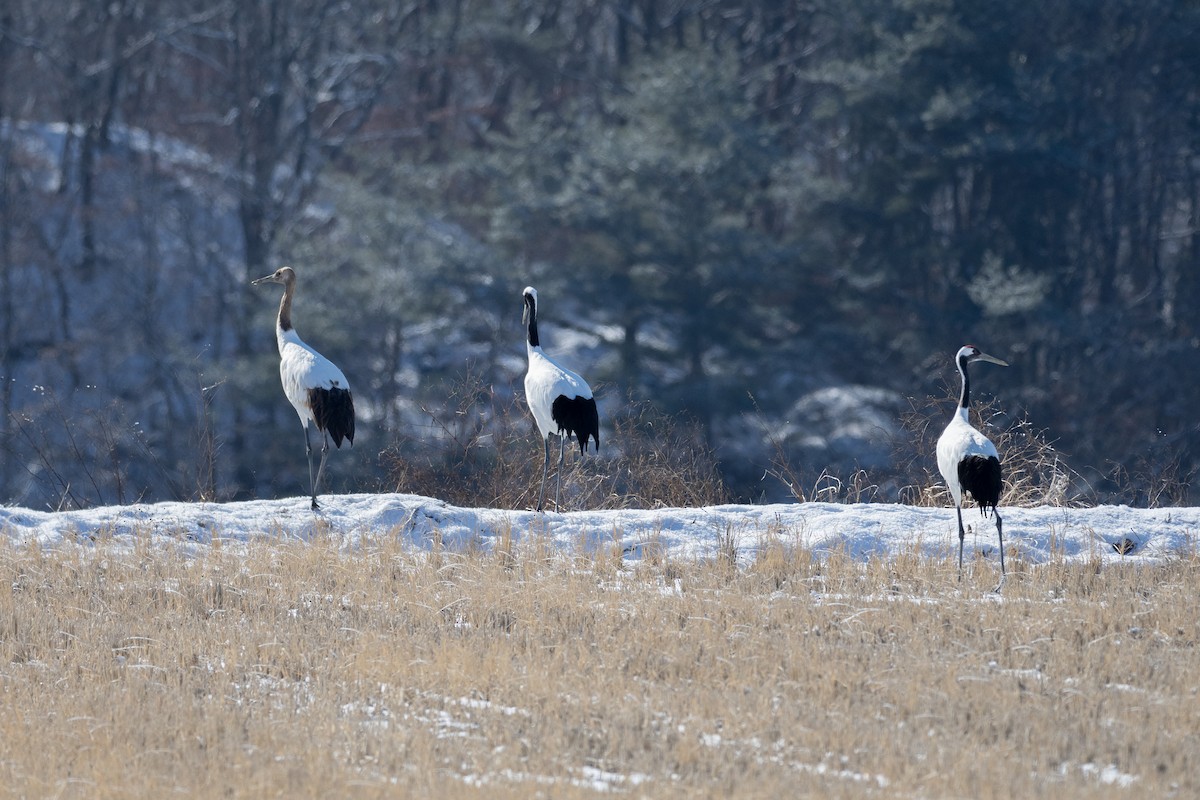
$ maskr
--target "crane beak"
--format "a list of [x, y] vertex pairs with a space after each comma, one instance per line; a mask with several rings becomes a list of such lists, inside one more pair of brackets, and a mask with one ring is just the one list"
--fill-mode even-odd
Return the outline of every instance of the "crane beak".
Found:
[[1005, 367], [1009, 366], [1008, 363], [1000, 359], [984, 353], [979, 353], [972, 361], [983, 361]]
[[267, 275], [262, 277], [251, 281], [251, 285], [256, 286], [262, 285], [263, 283], [270, 282], [274, 282], [274, 273]]

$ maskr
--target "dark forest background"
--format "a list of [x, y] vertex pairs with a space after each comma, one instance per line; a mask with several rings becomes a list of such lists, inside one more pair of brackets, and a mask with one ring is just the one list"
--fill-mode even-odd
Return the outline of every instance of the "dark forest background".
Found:
[[[996, 433], [1037, 434], [1052, 445], [1076, 494], [1097, 501], [1153, 502], [1165, 483], [1184, 501], [1200, 443], [1197, 403], [1200, 368], [1200, 3], [1162, 0], [1031, 3], [1024, 0], [799, 0], [751, 3], [716, 0], [363, 0], [5, 0], [0, 26], [0, 499], [35, 506], [302, 494], [307, 486], [299, 424], [279, 389], [272, 325], [279, 294], [247, 283], [287, 262], [299, 272], [297, 330], [349, 375], [360, 417], [356, 449], [330, 458], [334, 490], [395, 489], [396, 464], [487, 439], [489, 427], [518, 412], [524, 361], [520, 289], [535, 284], [543, 301], [543, 343], [596, 387], [607, 428], [597, 470], [623, 445], [610, 426], [631, 408], [652, 409], [695, 433], [677, 440], [711, 450], [732, 496], [752, 500], [797, 496], [782, 477], [863, 474], [886, 499], [929, 477], [929, 433], [950, 413], [958, 380], [950, 357], [966, 341], [1010, 362], [1010, 369], [980, 367], [976, 381]], [[532, 422], [520, 421], [532, 457], [541, 458]]]

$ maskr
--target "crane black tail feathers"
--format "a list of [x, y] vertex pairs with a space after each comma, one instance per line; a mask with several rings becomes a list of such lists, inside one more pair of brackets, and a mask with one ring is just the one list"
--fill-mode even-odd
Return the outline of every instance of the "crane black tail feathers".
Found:
[[958, 476], [960, 484], [965, 492], [969, 492], [979, 505], [982, 513], [986, 516], [989, 508], [995, 511], [1001, 495], [1003, 482], [1000, 462], [997, 458], [973, 455], [965, 458], [958, 464]]
[[343, 438], [348, 440], [352, 446], [355, 432], [355, 416], [351, 391], [337, 387], [308, 389], [308, 399], [318, 430], [329, 434], [333, 440], [336, 447], [340, 449]]
[[575, 435], [582, 453], [586, 452], [589, 437], [594, 439], [596, 453], [599, 449], [599, 423], [597, 406], [594, 398], [573, 397], [569, 398], [561, 394], [552, 402], [551, 417], [558, 426], [560, 435]]

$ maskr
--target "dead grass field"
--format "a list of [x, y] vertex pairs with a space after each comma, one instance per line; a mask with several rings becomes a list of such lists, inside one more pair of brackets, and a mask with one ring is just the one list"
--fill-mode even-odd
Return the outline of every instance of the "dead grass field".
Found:
[[904, 555], [891, 562], [822, 559], [767, 541], [749, 564], [648, 561], [623, 565], [612, 553], [572, 558], [534, 539], [493, 553], [415, 552], [382, 535], [376, 544], [346, 553], [333, 540], [187, 548], [110, 542], [45, 551], [0, 540], [0, 781], [6, 795], [34, 797], [298, 796], [579, 797], [615, 794], [642, 797], [1192, 797], [1200, 795], [1200, 615], [1196, 600], [1200, 560], [1184, 557], [1154, 566], [1018, 565], [1000, 599], [987, 593], [996, 577], [984, 563], [960, 586], [950, 562]]

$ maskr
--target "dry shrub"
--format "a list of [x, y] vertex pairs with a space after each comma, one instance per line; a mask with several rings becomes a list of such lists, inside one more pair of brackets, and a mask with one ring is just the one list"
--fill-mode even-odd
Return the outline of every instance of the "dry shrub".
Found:
[[622, 414], [613, 420], [614, 445], [618, 452], [612, 462], [604, 466], [604, 474], [593, 478], [592, 491], [580, 497], [584, 507], [619, 508], [695, 507], [730, 502], [731, 496], [721, 476], [718, 463], [698, 424], [682, 416], [668, 416], [646, 402], [629, 399], [626, 403]]
[[[453, 504], [471, 507], [534, 508], [543, 468], [543, 443], [526, 405], [519, 397], [503, 397], [476, 377], [469, 375], [451, 392], [444, 410], [422, 409], [432, 422], [419, 436], [404, 436], [382, 455], [392, 490], [437, 497]], [[716, 458], [695, 424], [663, 414], [648, 403], [630, 400], [623, 405], [620, 416], [602, 422], [600, 453], [590, 450], [582, 458], [574, 439], [566, 442], [561, 501], [563, 510], [700, 506], [727, 502], [731, 497], [721, 478]], [[546, 481], [546, 507], [552, 509], [559, 449], [557, 441], [551, 438], [551, 460]]]
[[[1083, 499], [1080, 483], [1086, 488], [1086, 482], [1069, 467], [1044, 430], [1036, 429], [1025, 415], [1012, 420], [993, 397], [972, 403], [970, 411], [972, 424], [992, 440], [999, 451], [1004, 473], [1004, 488], [1000, 505], [1030, 507], [1044, 505], [1060, 506], [1078, 503]], [[940, 507], [953, 504], [936, 465], [936, 443], [948, 420], [947, 409], [957, 402], [957, 394], [944, 400], [928, 398], [922, 403], [910, 402], [910, 409], [901, 418], [903, 437], [896, 447], [898, 469], [905, 482], [899, 491], [899, 499], [905, 503], [920, 506]]]
[[[36, 494], [53, 510], [81, 509], [95, 506], [140, 502], [150, 491], [150, 484], [164, 484], [174, 496], [183, 496], [182, 487], [175, 482], [169, 469], [161, 461], [151, 439], [136, 420], [131, 420], [120, 402], [113, 399], [97, 407], [74, 411], [51, 388], [42, 391], [42, 403], [9, 415], [7, 436], [0, 445], [13, 463], [22, 465], [29, 474], [30, 495]], [[202, 453], [196, 464], [197, 481], [206, 467], [211, 474], [211, 453]]]
[[1190, 489], [1197, 470], [1183, 466], [1179, 454], [1173, 453], [1158, 457], [1144, 455], [1138, 458], [1131, 467], [1117, 463], [1111, 464], [1105, 477], [1106, 490], [1103, 498], [1105, 502], [1126, 504], [1135, 507], [1182, 507], [1190, 505]]
[[[1046, 430], [1035, 428], [1026, 415], [1012, 418], [993, 397], [972, 404], [971, 422], [995, 443], [1002, 459], [1005, 487], [1000, 504], [1015, 506], [1058, 506], [1103, 503], [1120, 503], [1138, 507], [1186, 506], [1188, 502], [1194, 470], [1184, 468], [1178, 455], [1139, 458], [1131, 467], [1114, 463], [1098, 483], [1091, 481], [1069, 466], [1065, 455], [1056, 449]], [[958, 399], [955, 394], [940, 401], [930, 398], [921, 404], [913, 403], [901, 420], [905, 438], [896, 444], [897, 460], [904, 484], [899, 493], [900, 501], [921, 506], [944, 506], [952, 503], [936, 466], [936, 442], [948, 420], [946, 410]]]
[[0, 451], [9, 459], [10, 465], [28, 472], [28, 481], [17, 501], [58, 511], [158, 500], [164, 496], [177, 499], [211, 501], [216, 499], [216, 479], [220, 440], [213, 417], [213, 402], [224, 381], [207, 386], [195, 386], [196, 423], [190, 434], [190, 447], [162, 449], [170, 440], [161, 429], [143, 427], [121, 399], [97, 401], [95, 387], [84, 387], [65, 400], [50, 388], [40, 390], [41, 401], [10, 414], [0, 439]]
[[[842, 477], [823, 469], [814, 477], [805, 482], [794, 473], [786, 482], [792, 490], [796, 501], [803, 502], [864, 503], [881, 500], [881, 488], [866, 470], [859, 469], [847, 476]], [[774, 474], [784, 474], [782, 470], [791, 467], [781, 467], [782, 461], [774, 460], [771, 469]]]
[[[762, 434], [770, 445], [772, 452], [770, 463], [765, 472], [785, 486], [796, 501], [807, 502], [865, 503], [883, 499], [883, 490], [866, 470], [858, 469], [845, 476], [839, 475], [824, 467], [816, 472], [796, 467], [783, 442], [777, 434], [777, 428], [764, 422], [761, 425]], [[750, 399], [756, 411], [760, 411], [752, 393]]]
[[430, 423], [414, 432], [402, 432], [395, 443], [379, 456], [387, 473], [387, 488], [396, 491], [436, 497], [452, 504], [469, 507], [515, 508], [536, 503], [531, 497], [537, 490], [537, 483], [530, 480], [534, 475], [540, 477], [542, 458], [535, 426], [518, 398], [502, 395], [476, 375], [468, 373], [461, 382], [449, 391], [445, 405], [437, 410], [421, 406]]

